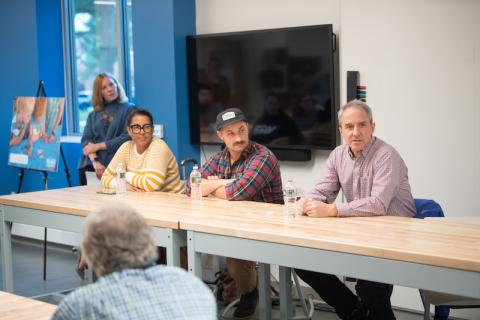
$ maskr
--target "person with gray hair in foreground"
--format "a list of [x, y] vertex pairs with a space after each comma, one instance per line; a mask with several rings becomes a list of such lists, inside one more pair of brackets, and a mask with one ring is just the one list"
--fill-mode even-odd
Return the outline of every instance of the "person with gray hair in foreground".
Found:
[[52, 319], [211, 319], [217, 319], [216, 302], [210, 289], [194, 276], [177, 267], [158, 265], [154, 263], [158, 256], [152, 232], [145, 219], [125, 204], [113, 204], [104, 207], [98, 211], [90, 213], [86, 220], [83, 232], [82, 251], [87, 261], [99, 278], [97, 282], [80, 288], [67, 295], [59, 306]]

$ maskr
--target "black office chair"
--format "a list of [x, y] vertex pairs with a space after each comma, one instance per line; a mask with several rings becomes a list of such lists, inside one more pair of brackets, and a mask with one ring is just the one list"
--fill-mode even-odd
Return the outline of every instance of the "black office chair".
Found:
[[186, 168], [185, 168], [187, 164], [191, 164], [193, 168], [193, 166], [198, 164], [197, 160], [192, 158], [188, 158], [190, 159], [185, 159], [180, 162], [180, 179], [184, 186], [188, 178], [186, 174]]

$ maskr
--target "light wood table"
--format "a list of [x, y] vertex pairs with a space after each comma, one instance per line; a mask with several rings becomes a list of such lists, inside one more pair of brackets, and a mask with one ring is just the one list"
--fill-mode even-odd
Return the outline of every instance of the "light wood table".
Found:
[[81, 232], [85, 218], [91, 211], [99, 209], [103, 205], [110, 202], [120, 202], [130, 205], [145, 217], [154, 230], [156, 244], [167, 248], [167, 260], [168, 264], [179, 266], [180, 262], [179, 247], [187, 245], [185, 232], [179, 229], [179, 213], [192, 210], [192, 200], [184, 195], [161, 193], [130, 192], [120, 195], [111, 195], [97, 194], [98, 187], [82, 186], [78, 187], [0, 196], [0, 237], [3, 280], [3, 290], [13, 293], [13, 281], [11, 239], [11, 222], [37, 226], [78, 233]]
[[280, 266], [281, 292], [281, 317], [287, 319], [291, 316], [289, 301], [287, 294], [290, 290], [290, 268], [298, 268], [357, 278], [480, 298], [480, 225], [429, 219], [425, 220], [399, 217], [333, 218], [312, 218], [300, 216], [292, 220], [284, 218], [283, 206], [266, 203], [214, 201], [209, 199], [198, 206], [195, 217], [183, 217], [180, 223], [180, 228], [188, 231], [189, 269], [197, 275], [201, 274], [200, 252], [256, 261], [266, 264], [275, 264]]
[[[464, 217], [466, 216], [458, 217], [453, 217], [447, 216], [449, 217], [442, 217], [443, 221], [449, 222], [453, 222], [469, 224], [475, 224], [480, 225], [480, 217], [476, 216], [477, 217]], [[440, 219], [438, 218], [428, 218], [428, 217], [424, 219]]]
[[49, 320], [56, 310], [57, 306], [36, 300], [0, 291], [0, 320]]
[[281, 299], [281, 315], [285, 320], [290, 317], [290, 300], [286, 298], [290, 289], [290, 268], [299, 268], [369, 280], [378, 281], [472, 297], [480, 299], [480, 225], [429, 219], [425, 220], [399, 217], [333, 218], [318, 219], [299, 216], [292, 220], [285, 218], [283, 206], [279, 205], [246, 201], [234, 202], [211, 198], [195, 201], [183, 195], [160, 193], [129, 193], [120, 196], [98, 195], [93, 188], [85, 187], [72, 188], [4, 196], [0, 197], [2, 261], [5, 289], [13, 290], [11, 255], [10, 221], [76, 232], [80, 232], [85, 216], [108, 201], [122, 201], [132, 206], [145, 217], [156, 233], [156, 240], [159, 245], [167, 246], [168, 260], [178, 265], [178, 247], [188, 243], [189, 269], [197, 275], [201, 274], [201, 252], [261, 262], [260, 300], [261, 316], [264, 320], [270, 317], [268, 296], [265, 289], [268, 285], [268, 264], [280, 265]]

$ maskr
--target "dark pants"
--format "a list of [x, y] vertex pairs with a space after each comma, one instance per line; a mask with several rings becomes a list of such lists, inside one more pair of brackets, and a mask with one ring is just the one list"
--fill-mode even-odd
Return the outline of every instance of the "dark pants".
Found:
[[[348, 319], [357, 303], [357, 298], [336, 276], [328, 274], [296, 269], [297, 275], [305, 282], [313, 288], [326, 303], [333, 307], [341, 319]], [[357, 293], [369, 311], [369, 315], [368, 320], [390, 320], [395, 319], [391, 306], [390, 299], [393, 289], [393, 285], [363, 280], [358, 280], [356, 286]]]
[[164, 247], [157, 247], [158, 253], [158, 258], [156, 262], [158, 264], [165, 265], [167, 264], [166, 253], [166, 248]]
[[92, 165], [88, 165], [86, 166], [78, 169], [79, 177], [79, 182], [81, 186], [83, 185], [87, 185], [86, 171], [96, 172]]
[[[187, 247], [180, 247], [180, 267], [188, 271], [188, 270], [188, 269]], [[167, 263], [167, 252], [165, 247], [157, 247], [158, 251], [158, 258], [156, 262], [158, 264], [166, 265]]]

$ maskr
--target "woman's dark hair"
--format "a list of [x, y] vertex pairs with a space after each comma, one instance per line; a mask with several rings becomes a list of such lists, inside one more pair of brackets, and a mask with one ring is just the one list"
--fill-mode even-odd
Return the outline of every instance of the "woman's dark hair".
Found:
[[133, 117], [138, 116], [145, 116], [149, 118], [152, 125], [153, 125], [153, 117], [151, 113], [147, 110], [142, 108], [133, 108], [130, 113], [127, 120], [127, 125], [130, 126], [132, 121]]

